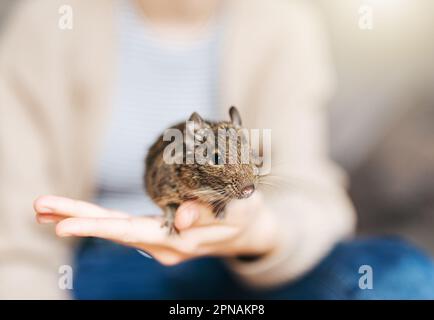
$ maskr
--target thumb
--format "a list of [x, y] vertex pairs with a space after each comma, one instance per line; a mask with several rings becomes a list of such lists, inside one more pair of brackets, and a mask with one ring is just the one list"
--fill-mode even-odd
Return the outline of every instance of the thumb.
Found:
[[199, 218], [200, 214], [200, 209], [198, 205], [193, 201], [187, 201], [180, 205], [178, 209], [177, 210], [175, 218], [175, 226], [178, 230], [182, 230], [187, 229], [193, 225]]

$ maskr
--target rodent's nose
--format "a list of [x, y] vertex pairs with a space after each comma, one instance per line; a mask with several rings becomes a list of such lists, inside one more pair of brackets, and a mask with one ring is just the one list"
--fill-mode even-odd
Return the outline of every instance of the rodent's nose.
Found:
[[255, 186], [252, 184], [250, 185], [248, 185], [242, 188], [241, 193], [241, 198], [247, 198], [251, 196], [255, 190]]

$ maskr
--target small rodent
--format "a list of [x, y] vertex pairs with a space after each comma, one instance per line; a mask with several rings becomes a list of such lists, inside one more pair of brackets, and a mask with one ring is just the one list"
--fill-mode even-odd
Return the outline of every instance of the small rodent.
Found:
[[[170, 128], [180, 130], [185, 138], [189, 130], [195, 141], [203, 141], [203, 132], [211, 132], [216, 137], [213, 146], [212, 154], [205, 163], [201, 164], [195, 162], [188, 164], [186, 160], [187, 148], [186, 139], [182, 140], [181, 156], [182, 164], [174, 163], [170, 164], [165, 161], [163, 156], [165, 148], [173, 141], [164, 141], [162, 133], [150, 148], [145, 161], [145, 171], [144, 180], [145, 188], [150, 197], [164, 211], [164, 218], [162, 226], [168, 227], [169, 233], [178, 232], [174, 225], [175, 213], [180, 204], [188, 200], [197, 200], [210, 206], [216, 217], [223, 217], [226, 205], [233, 199], [240, 199], [249, 197], [255, 190], [258, 180], [258, 170], [249, 146], [248, 152], [250, 159], [247, 163], [241, 159], [242, 138], [236, 140], [235, 146], [224, 148], [224, 156], [217, 146], [218, 134], [222, 132], [219, 128], [226, 131], [231, 129], [239, 134], [243, 130], [239, 112], [234, 106], [229, 109], [230, 121], [215, 122], [203, 120], [195, 111], [188, 120], [194, 122], [194, 129], [187, 127], [186, 122], [180, 123]], [[237, 155], [235, 161], [228, 162], [230, 148]], [[195, 142], [193, 147], [195, 153], [199, 145]]]

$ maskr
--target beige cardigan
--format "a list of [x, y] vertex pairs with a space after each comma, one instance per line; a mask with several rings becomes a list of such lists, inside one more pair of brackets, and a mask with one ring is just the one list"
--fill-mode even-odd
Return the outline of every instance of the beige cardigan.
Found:
[[[52, 228], [35, 224], [32, 202], [40, 194], [56, 194], [82, 199], [91, 199], [94, 189], [95, 149], [100, 140], [110, 107], [113, 80], [116, 75], [116, 39], [114, 35], [113, 2], [106, 0], [25, 0], [16, 8], [0, 43], [0, 298], [66, 298], [69, 292], [58, 289], [59, 267], [70, 263], [71, 243], [55, 238]], [[274, 192], [267, 192], [268, 202], [280, 220], [280, 247], [259, 261], [247, 263], [228, 260], [235, 273], [251, 285], [270, 286], [294, 279], [310, 269], [340, 240], [352, 232], [355, 220], [352, 208], [344, 192], [344, 176], [328, 159], [328, 153], [325, 103], [331, 94], [332, 78], [325, 42], [316, 12], [302, 1], [232, 0], [229, 5], [229, 17], [225, 37], [221, 86], [221, 109], [236, 104], [251, 128], [272, 128], [273, 174], [281, 177]], [[74, 27], [72, 31], [58, 29], [59, 6], [70, 3], [74, 11]]]

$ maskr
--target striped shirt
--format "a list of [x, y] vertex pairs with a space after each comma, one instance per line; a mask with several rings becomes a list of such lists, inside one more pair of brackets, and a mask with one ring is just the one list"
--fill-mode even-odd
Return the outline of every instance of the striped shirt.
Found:
[[217, 101], [218, 85], [220, 25], [215, 23], [207, 29], [206, 36], [187, 44], [165, 42], [154, 34], [152, 27], [134, 6], [133, 1], [122, 1], [118, 3], [117, 17], [118, 55], [118, 76], [115, 83], [115, 89], [109, 125], [100, 152], [97, 177], [98, 194], [95, 200], [99, 205], [109, 208], [121, 210], [138, 215], [148, 215], [161, 213], [144, 192], [143, 182], [144, 160], [147, 150], [164, 129], [175, 123], [186, 120], [194, 110], [204, 117], [214, 118], [218, 117]]

